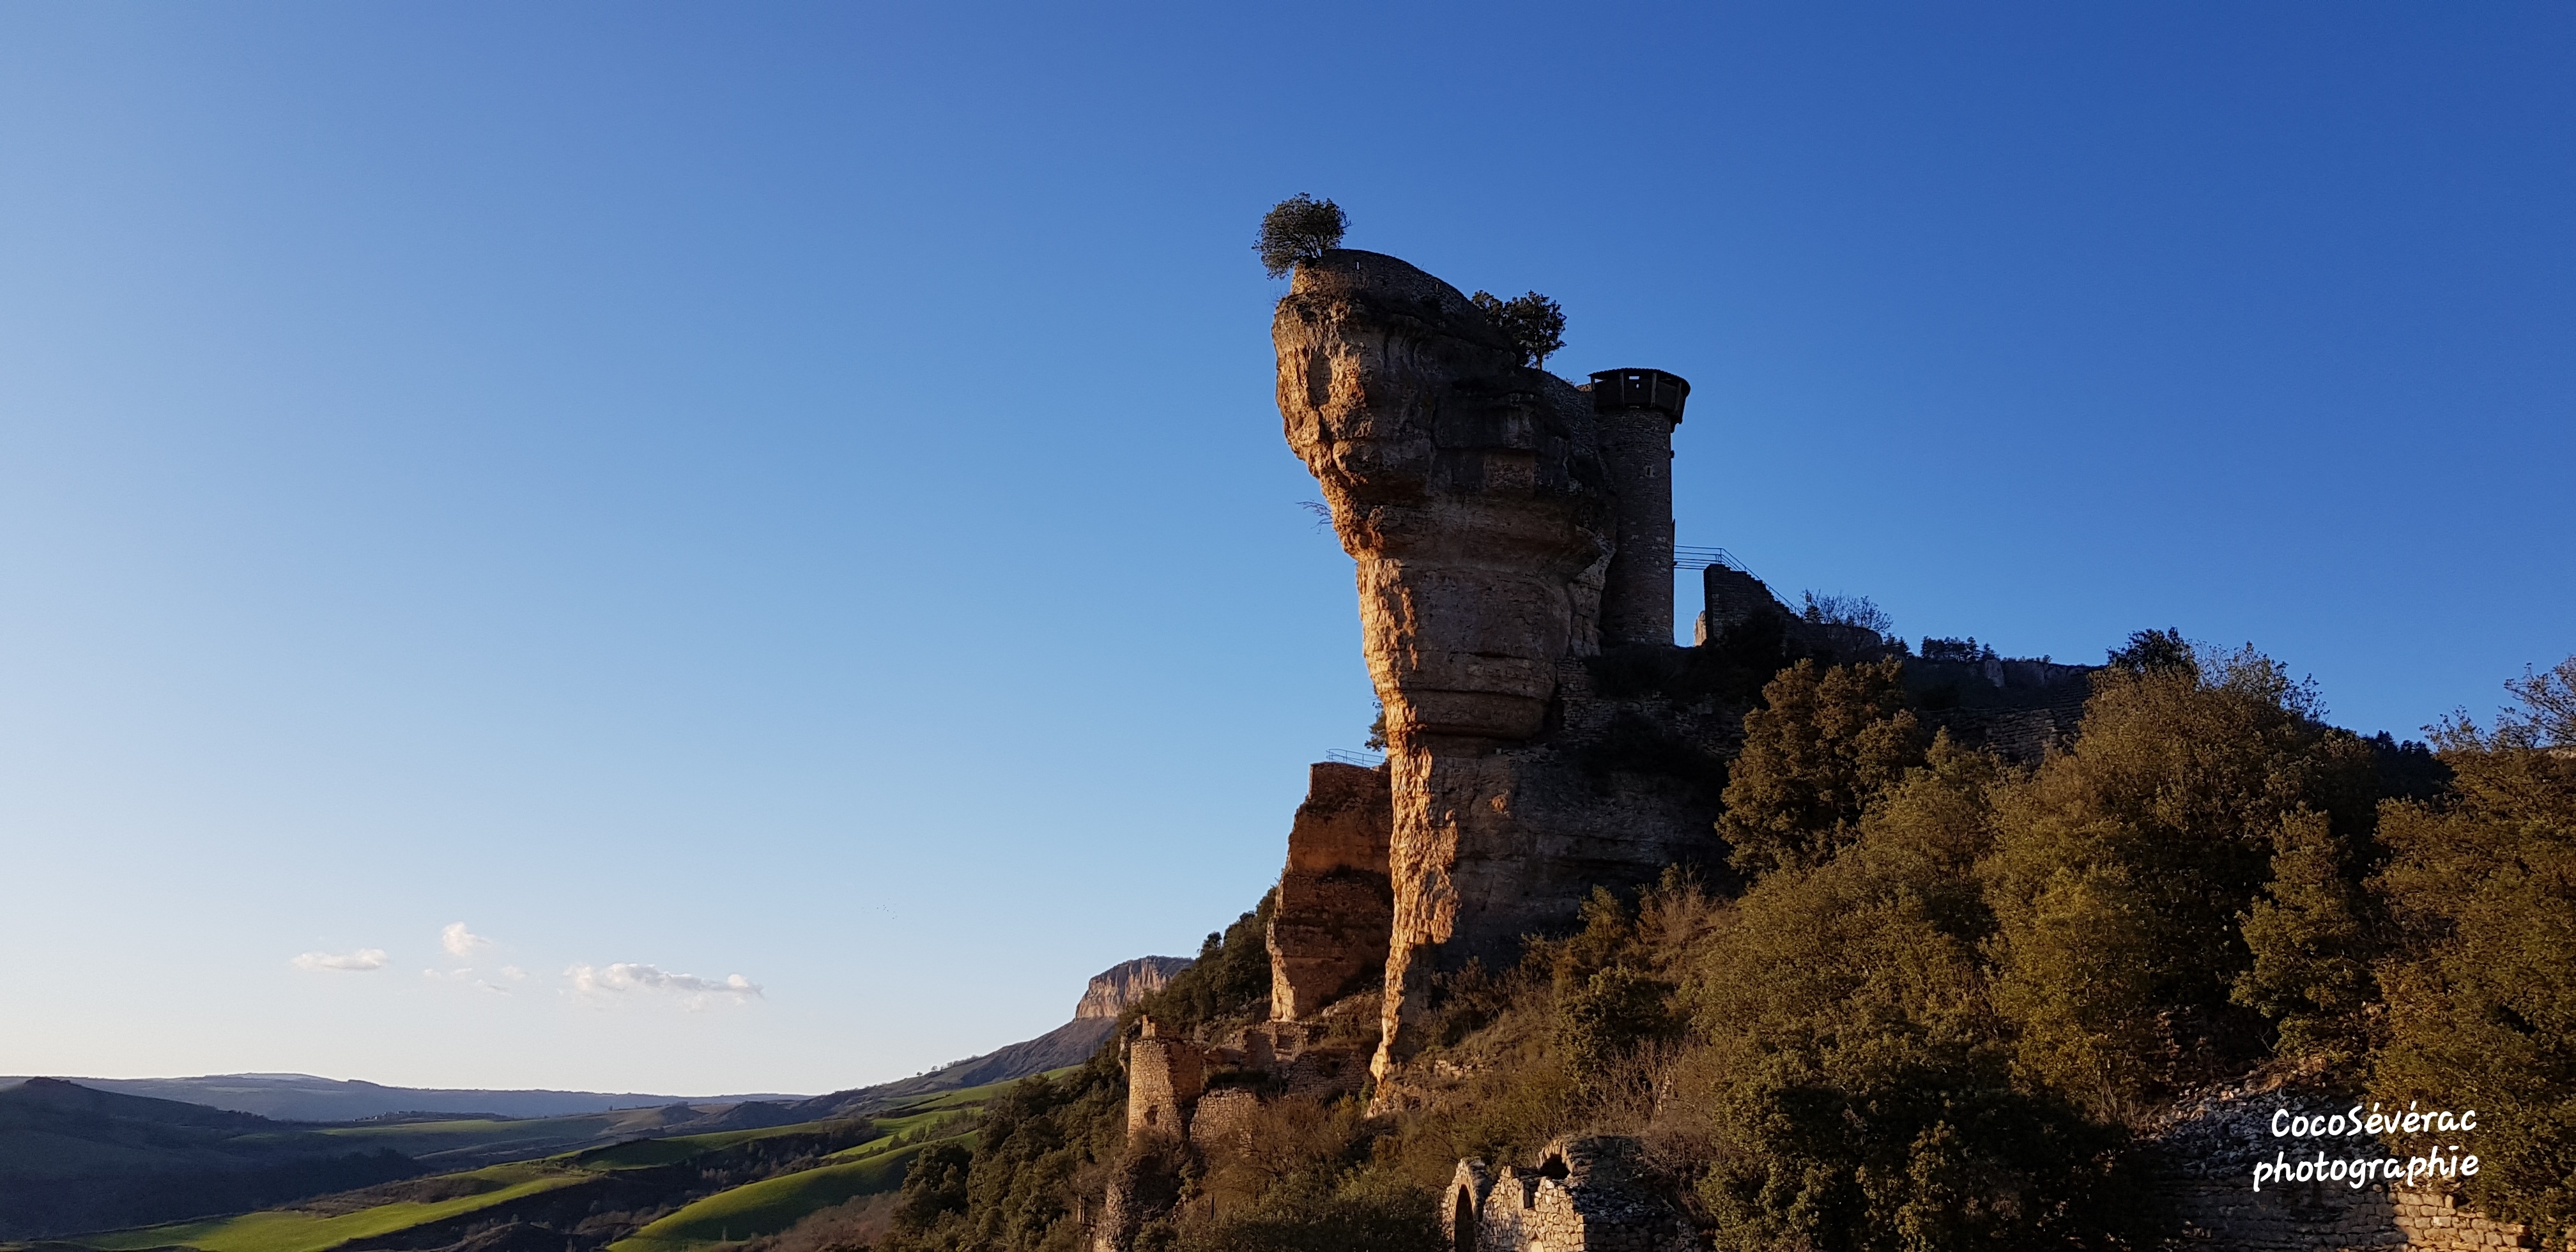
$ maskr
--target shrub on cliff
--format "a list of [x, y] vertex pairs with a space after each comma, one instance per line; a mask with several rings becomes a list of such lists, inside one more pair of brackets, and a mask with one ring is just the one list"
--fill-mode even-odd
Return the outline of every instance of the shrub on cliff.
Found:
[[1319, 201], [1304, 192], [1279, 202], [1263, 217], [1255, 246], [1269, 277], [1278, 278], [1289, 275], [1300, 262], [1313, 260], [1340, 245], [1348, 227], [1348, 215], [1329, 199]]
[[1272, 982], [1266, 930], [1276, 901], [1276, 891], [1266, 894], [1254, 911], [1244, 913], [1223, 932], [1208, 934], [1194, 963], [1139, 1005], [1131, 1008], [1122, 1020], [1131, 1021], [1137, 1015], [1151, 1015], [1163, 1028], [1183, 1033], [1206, 1023], [1230, 1018], [1267, 1019]]
[[1734, 865], [1750, 874], [1821, 862], [1855, 836], [1864, 809], [1877, 792], [1923, 761], [1926, 741], [1914, 714], [1905, 708], [1902, 661], [1893, 660], [1821, 669], [1807, 659], [1781, 671], [1762, 690], [1762, 706], [1746, 714], [1744, 744], [1730, 770], [1718, 829], [1731, 846]]
[[1521, 365], [1534, 368], [1542, 366], [1547, 358], [1564, 346], [1563, 334], [1566, 323], [1561, 307], [1554, 301], [1534, 291], [1506, 301], [1480, 289], [1469, 300], [1494, 323], [1519, 352]]
[[1886, 637], [1894, 632], [1892, 617], [1867, 596], [1836, 593], [1819, 594], [1812, 590], [1802, 591], [1803, 604], [1799, 614], [1804, 620], [1815, 623], [1859, 627]]

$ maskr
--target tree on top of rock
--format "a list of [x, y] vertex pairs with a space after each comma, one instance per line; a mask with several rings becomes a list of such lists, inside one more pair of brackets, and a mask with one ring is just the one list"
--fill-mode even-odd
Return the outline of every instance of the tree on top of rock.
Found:
[[1469, 300], [1499, 328], [1520, 352], [1522, 366], [1535, 368], [1541, 366], [1548, 357], [1564, 346], [1563, 333], [1566, 323], [1560, 305], [1534, 290], [1507, 301], [1479, 289]]
[[1303, 192], [1277, 203], [1263, 218], [1256, 246], [1269, 278], [1289, 276], [1297, 264], [1316, 259], [1341, 243], [1348, 226], [1348, 215], [1329, 199], [1319, 200]]

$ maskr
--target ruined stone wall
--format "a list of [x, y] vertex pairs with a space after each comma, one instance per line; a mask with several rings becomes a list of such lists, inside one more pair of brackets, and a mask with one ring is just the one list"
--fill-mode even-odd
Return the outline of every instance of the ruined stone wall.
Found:
[[[2271, 1119], [2279, 1109], [2339, 1110], [2355, 1102], [2348, 1093], [2311, 1075], [2272, 1073], [2191, 1093], [2163, 1113], [2139, 1148], [2157, 1193], [2177, 1224], [2170, 1248], [2246, 1249], [2252, 1252], [2355, 1252], [2362, 1249], [2423, 1249], [2429, 1252], [2464, 1252], [2468, 1249], [2570, 1247], [2569, 1243], [2536, 1238], [2522, 1226], [2490, 1220], [2446, 1193], [2373, 1183], [2356, 1189], [2345, 1182], [2267, 1182], [2259, 1193], [2252, 1189], [2253, 1166], [2283, 1154], [2300, 1160], [2299, 1143], [2271, 1135]], [[2332, 1153], [2339, 1157], [2365, 1150], [2357, 1141]]]
[[1153, 1034], [1149, 1018], [1148, 1033], [1130, 1043], [1128, 1051], [1129, 1104], [1127, 1126], [1130, 1138], [1145, 1132], [1179, 1137], [1186, 1134], [1188, 1113], [1203, 1092], [1205, 1059], [1199, 1046], [1187, 1040]]
[[1311, 766], [1309, 794], [1292, 819], [1287, 858], [1266, 936], [1273, 978], [1271, 1017], [1282, 1021], [1305, 1018], [1383, 972], [1393, 917], [1393, 890], [1389, 874], [1389, 850], [1393, 822], [1388, 772], [1335, 762]]
[[1461, 1161], [1442, 1208], [1443, 1235], [1452, 1248], [1477, 1252], [1687, 1252], [1699, 1243], [1680, 1210], [1643, 1181], [1633, 1166], [1636, 1142], [1619, 1136], [1558, 1140], [1542, 1152], [1540, 1165], [1529, 1170], [1507, 1166], [1490, 1175], [1483, 1161]]
[[1191, 1142], [1203, 1150], [1244, 1152], [1252, 1147], [1252, 1133], [1261, 1102], [1253, 1091], [1243, 1088], [1226, 1088], [1208, 1092], [1200, 1098], [1190, 1117], [1188, 1136]]
[[2165, 1194], [2181, 1227], [2176, 1247], [2206, 1246], [2248, 1252], [2358, 1252], [2365, 1249], [2419, 1249], [2425, 1252], [2487, 1252], [2502, 1248], [2540, 1248], [2548, 1245], [2522, 1225], [2492, 1221], [2448, 1194], [2369, 1185], [2357, 1191], [2342, 1184], [2286, 1184], [2256, 1193], [2243, 1183], [2190, 1182], [2168, 1186]]

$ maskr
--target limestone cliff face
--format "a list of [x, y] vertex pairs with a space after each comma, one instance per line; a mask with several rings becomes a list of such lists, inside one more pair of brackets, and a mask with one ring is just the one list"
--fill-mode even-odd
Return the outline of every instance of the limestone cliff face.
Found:
[[1327, 761], [1311, 767], [1309, 795], [1295, 815], [1267, 939], [1273, 977], [1272, 1018], [1283, 1022], [1306, 1018], [1384, 969], [1392, 918], [1392, 889], [1389, 872], [1392, 813], [1387, 771]]
[[1164, 987], [1172, 977], [1193, 964], [1190, 959], [1164, 956], [1148, 956], [1122, 963], [1092, 978], [1075, 1011], [1075, 1020], [1102, 1018], [1115, 1019], [1127, 1008]]
[[1401, 747], [1464, 753], [1528, 738], [1540, 731], [1559, 658], [1597, 651], [1602, 578], [1613, 550], [1611, 503], [1587, 396], [1542, 370], [1523, 368], [1501, 334], [1453, 287], [1394, 257], [1338, 250], [1301, 266], [1274, 320], [1278, 398], [1289, 442], [1324, 489], [1342, 545], [1355, 561], [1368, 663], [1386, 708], [1390, 739]]
[[1290, 445], [1320, 483], [1343, 547], [1354, 559], [1366, 659], [1388, 716], [1392, 914], [1378, 1070], [1382, 1076], [1412, 1050], [1431, 975], [1475, 957], [1501, 961], [1521, 935], [1567, 921], [1589, 885], [1634, 883], [1709, 838], [1705, 812], [1602, 800], [1554, 739], [1569, 715], [1565, 686], [1582, 683], [1582, 659], [1602, 651], [1604, 590], [1623, 531], [1632, 536], [1630, 599], [1645, 605], [1619, 633], [1670, 648], [1670, 524], [1668, 415], [1641, 426], [1619, 403], [1605, 404], [1618, 447], [1604, 448], [1595, 395], [1530, 367], [1455, 288], [1392, 256], [1338, 250], [1301, 266], [1274, 319], [1278, 401]]

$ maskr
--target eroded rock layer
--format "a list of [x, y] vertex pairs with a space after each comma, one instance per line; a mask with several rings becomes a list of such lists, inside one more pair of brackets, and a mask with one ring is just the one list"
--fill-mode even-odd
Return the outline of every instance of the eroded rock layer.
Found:
[[1385, 966], [1393, 905], [1388, 856], [1393, 822], [1387, 771], [1329, 762], [1312, 766], [1308, 797], [1296, 812], [1267, 938], [1273, 978], [1272, 1017], [1283, 1022], [1307, 1017], [1376, 976]]
[[1620, 633], [1670, 649], [1669, 436], [1673, 414], [1637, 415], [1614, 403], [1608, 418], [1619, 437], [1607, 458], [1593, 395], [1541, 370], [1522, 366], [1516, 349], [1453, 287], [1394, 257], [1339, 250], [1302, 265], [1274, 320], [1278, 401], [1289, 443], [1319, 481], [1344, 549], [1354, 560], [1366, 658], [1385, 712], [1389, 743], [1391, 921], [1378, 1069], [1381, 1076], [1408, 1054], [1435, 975], [1476, 958], [1507, 961], [1521, 936], [1567, 922], [1591, 884], [1630, 885], [1708, 845], [1710, 805], [1608, 797], [1563, 736], [1566, 678], [1603, 647], [1604, 586], [1623, 533], [1632, 537], [1631, 583], [1661, 595], [1630, 594]]

